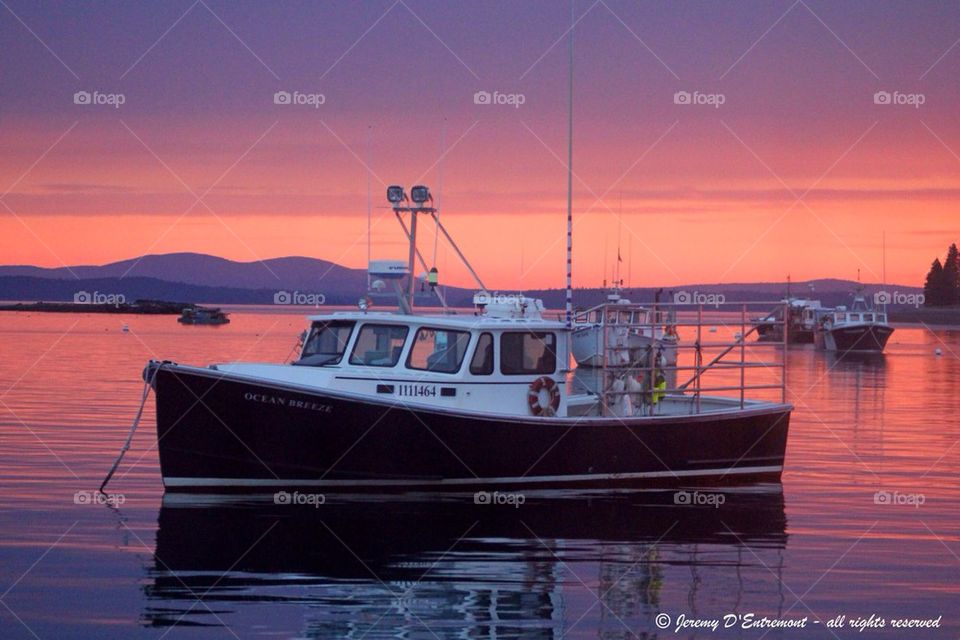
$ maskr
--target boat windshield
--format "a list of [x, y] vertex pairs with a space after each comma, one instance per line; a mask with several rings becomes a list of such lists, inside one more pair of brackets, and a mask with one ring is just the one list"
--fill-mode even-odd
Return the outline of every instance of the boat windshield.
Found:
[[411, 347], [406, 366], [411, 369], [424, 370], [446, 373], [455, 373], [459, 370], [464, 358], [470, 339], [470, 333], [463, 331], [456, 331], [423, 327], [418, 330]]
[[300, 361], [304, 364], [334, 364], [339, 362], [343, 355], [355, 324], [353, 321], [341, 320], [334, 320], [330, 321], [319, 321], [314, 323], [305, 342]]

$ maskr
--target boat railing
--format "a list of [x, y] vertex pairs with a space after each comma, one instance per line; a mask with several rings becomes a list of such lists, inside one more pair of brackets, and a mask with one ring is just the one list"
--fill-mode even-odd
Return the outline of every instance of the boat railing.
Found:
[[[668, 399], [672, 402], [688, 401], [692, 412], [701, 413], [705, 396], [719, 396], [737, 400], [741, 409], [746, 406], [754, 392], [779, 392], [779, 402], [786, 403], [786, 359], [789, 336], [788, 313], [781, 313], [769, 324], [782, 325], [782, 339], [774, 341], [750, 340], [759, 330], [752, 314], [760, 307], [769, 308], [770, 302], [747, 302], [692, 304], [671, 303], [631, 304], [614, 303], [596, 306], [590, 311], [609, 312], [627, 312], [629, 318], [647, 317], [647, 321], [604, 323], [602, 329], [603, 359], [599, 370], [602, 382], [601, 411], [603, 415], [616, 415], [623, 397], [628, 395], [639, 401], [641, 412], [656, 415], [661, 401]], [[610, 332], [624, 329], [650, 338], [644, 347], [630, 348]], [[778, 304], [767, 315], [786, 310], [786, 304]], [[629, 313], [644, 310], [645, 315]]]

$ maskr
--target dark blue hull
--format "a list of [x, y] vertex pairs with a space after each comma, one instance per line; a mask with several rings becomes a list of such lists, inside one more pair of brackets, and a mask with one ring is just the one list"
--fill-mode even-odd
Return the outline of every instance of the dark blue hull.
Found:
[[882, 352], [894, 329], [888, 325], [880, 324], [865, 324], [848, 327], [837, 327], [818, 331], [816, 343], [819, 348], [840, 352], [873, 352], [878, 353]]
[[164, 364], [156, 374], [158, 445], [162, 475], [169, 491], [273, 491], [277, 488], [318, 487], [328, 491], [489, 490], [500, 488], [613, 487], [673, 485], [690, 481], [716, 484], [779, 480], [784, 462], [790, 406], [774, 405], [728, 413], [617, 419], [502, 417], [411, 406], [296, 387], [250, 381], [216, 371]]

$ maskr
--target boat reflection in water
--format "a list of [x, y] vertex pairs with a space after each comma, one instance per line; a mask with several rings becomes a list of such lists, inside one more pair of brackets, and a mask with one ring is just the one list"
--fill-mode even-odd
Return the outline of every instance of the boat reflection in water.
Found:
[[[380, 501], [376, 497], [309, 499], [313, 504], [274, 504], [272, 495], [258, 503], [246, 498], [167, 494], [160, 512], [156, 547], [146, 589], [147, 602], [142, 621], [145, 626], [244, 624], [238, 619], [258, 603], [256, 623], [266, 632], [312, 637], [475, 637], [562, 637], [581, 622], [580, 631], [609, 625], [612, 636], [656, 633], [655, 618], [660, 611], [735, 611], [742, 606], [775, 613], [784, 606], [777, 575], [787, 538], [782, 489], [778, 483], [705, 494], [652, 491], [573, 497], [514, 494], [513, 504], [476, 504], [475, 495], [446, 496], [426, 495]], [[723, 495], [720, 506], [683, 504], [709, 498]], [[484, 494], [479, 501], [504, 502], [505, 495]]]

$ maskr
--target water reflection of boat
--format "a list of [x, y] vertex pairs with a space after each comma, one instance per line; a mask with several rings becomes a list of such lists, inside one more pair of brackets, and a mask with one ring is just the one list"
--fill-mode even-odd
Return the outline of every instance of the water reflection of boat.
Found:
[[[725, 503], [718, 507], [678, 505], [675, 492], [642, 492], [590, 498], [542, 499], [530, 494], [520, 507], [475, 504], [472, 496], [381, 501], [374, 498], [313, 506], [249, 502], [208, 502], [201, 496], [167, 494], [160, 512], [155, 554], [150, 568], [144, 624], [155, 626], [178, 624], [231, 624], [230, 614], [242, 605], [286, 603], [305, 605], [301, 619], [290, 620], [290, 611], [261, 621], [274, 625], [291, 624], [305, 637], [352, 637], [427, 633], [425, 627], [450, 638], [486, 628], [491, 636], [562, 638], [579, 617], [570, 612], [584, 596], [571, 571], [596, 584], [605, 605], [638, 627], [653, 628], [665, 588], [684, 591], [690, 587], [683, 582], [668, 583], [670, 568], [682, 565], [700, 544], [711, 546], [714, 559], [727, 552], [733, 562], [746, 549], [745, 566], [758, 554], [772, 567], [786, 543], [783, 494], [778, 484], [725, 491]], [[723, 571], [721, 591], [732, 594], [739, 586], [733, 571]], [[764, 568], [762, 576], [776, 592], [775, 579]], [[217, 612], [218, 620], [196, 600], [199, 596]]]
[[837, 352], [826, 352], [825, 355], [826, 362], [831, 370], [841, 371], [846, 370], [857, 371], [863, 369], [871, 369], [882, 370], [886, 368], [887, 364], [886, 354], [874, 351], [839, 351]]

